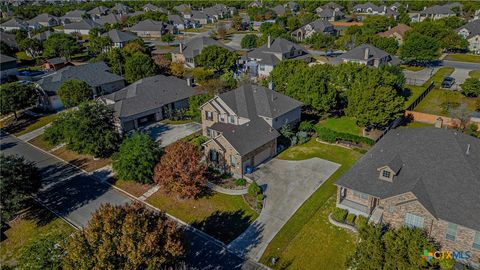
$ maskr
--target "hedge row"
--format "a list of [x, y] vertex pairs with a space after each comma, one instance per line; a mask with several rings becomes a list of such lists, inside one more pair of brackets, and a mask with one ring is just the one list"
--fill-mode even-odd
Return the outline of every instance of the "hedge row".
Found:
[[369, 220], [365, 217], [360, 215], [358, 216], [352, 213], [349, 213], [347, 210], [336, 207], [332, 212], [332, 216], [336, 221], [344, 223], [355, 226], [358, 229], [360, 229], [367, 225], [368, 221]]
[[372, 145], [376, 142], [375, 141], [369, 138], [351, 134], [334, 131], [328, 128], [320, 126], [316, 128], [316, 131], [319, 138], [320, 139], [327, 142], [334, 143], [338, 141], [339, 140], [344, 140], [356, 143], [364, 143], [368, 145]]

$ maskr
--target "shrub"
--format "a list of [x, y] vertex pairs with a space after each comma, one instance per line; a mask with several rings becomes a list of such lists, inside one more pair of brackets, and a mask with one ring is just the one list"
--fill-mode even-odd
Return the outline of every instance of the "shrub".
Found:
[[356, 215], [352, 213], [351, 213], [347, 215], [346, 222], [349, 224], [353, 225], [356, 218]]
[[439, 259], [439, 264], [441, 268], [441, 269], [445, 270], [449, 270], [454, 268], [456, 261], [452, 259], [441, 259], [440, 261]]
[[296, 142], [300, 145], [305, 143], [309, 140], [309, 136], [307, 132], [303, 131], [299, 131], [301, 132], [297, 132], [296, 137], [298, 138], [298, 142]]
[[360, 229], [366, 226], [368, 222], [367, 218], [363, 216], [360, 215], [356, 217], [354, 222], [356, 227], [359, 229]]
[[333, 218], [337, 221], [340, 222], [344, 222], [348, 214], [348, 211], [344, 209], [339, 208], [335, 208], [332, 213]]
[[256, 182], [252, 182], [249, 187], [248, 190], [248, 194], [254, 197], [255, 197], [259, 194], [261, 194], [261, 189]]
[[235, 180], [235, 184], [238, 186], [245, 186], [247, 182], [244, 178], [239, 178]]
[[264, 195], [263, 194], [259, 194], [256, 196], [257, 202], [262, 202], [264, 198]]
[[296, 136], [292, 136], [290, 139], [292, 147], [293, 145], [297, 145], [299, 140], [298, 141], [298, 137]]
[[338, 140], [344, 140], [356, 143], [363, 143], [368, 145], [372, 145], [376, 142], [375, 141], [369, 138], [355, 135], [347, 133], [337, 132], [325, 127], [317, 127], [316, 130], [318, 137], [322, 140], [330, 143], [334, 143]]
[[257, 207], [258, 209], [262, 209], [263, 205], [263, 203], [261, 202], [257, 202]]
[[308, 132], [314, 132], [315, 130], [315, 125], [310, 121], [302, 121], [299, 126], [299, 131]]

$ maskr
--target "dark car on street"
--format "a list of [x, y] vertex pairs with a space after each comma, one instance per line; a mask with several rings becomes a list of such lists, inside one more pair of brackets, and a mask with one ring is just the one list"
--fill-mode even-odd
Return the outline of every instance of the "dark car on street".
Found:
[[451, 88], [455, 82], [455, 79], [452, 77], [445, 77], [442, 82], [442, 88]]

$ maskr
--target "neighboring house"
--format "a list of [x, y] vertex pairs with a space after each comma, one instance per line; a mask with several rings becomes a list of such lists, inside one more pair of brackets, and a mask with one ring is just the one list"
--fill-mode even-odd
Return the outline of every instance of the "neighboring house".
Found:
[[[370, 2], [367, 2], [367, 3], [355, 5], [352, 9], [352, 13], [363, 15], [379, 15], [383, 16], [392, 17], [395, 19], [397, 19], [399, 15], [397, 11], [396, 12], [397, 6], [391, 6], [389, 7], [385, 5], [378, 6]], [[365, 19], [364, 18], [363, 16], [357, 16], [357, 18], [361, 19]]]
[[278, 131], [283, 125], [294, 125], [300, 121], [302, 103], [275, 91], [256, 85], [246, 84], [234, 90], [226, 92], [216, 96], [201, 106], [202, 128], [203, 135], [209, 137], [208, 141], [203, 144], [206, 158], [208, 164], [223, 171], [232, 173], [241, 177], [247, 172], [277, 154], [277, 139], [280, 135]]
[[199, 55], [204, 48], [208, 46], [213, 46], [213, 45], [225, 48], [231, 51], [235, 51], [229, 47], [218, 41], [208, 37], [203, 36], [201, 37], [194, 38], [190, 40], [185, 44], [180, 43], [178, 48], [172, 53], [172, 62], [183, 62], [187, 67], [191, 68], [195, 68], [195, 57]]
[[131, 26], [129, 30], [137, 35], [137, 36], [142, 37], [160, 37], [165, 33], [167, 32], [167, 28], [165, 24], [164, 23], [160, 21], [155, 21], [150, 19], [146, 19], [148, 20], [141, 21], [136, 24], [137, 25]]
[[287, 8], [286, 10], [285, 6], [282, 5], [278, 5], [272, 8], [272, 9], [276, 15], [282, 17], [282, 16], [286, 16], [287, 12]]
[[215, 18], [210, 16], [202, 11], [194, 10], [191, 11], [186, 13], [184, 13], [184, 18], [193, 20], [197, 23], [201, 25], [204, 25], [209, 23], [213, 23], [215, 20]]
[[114, 92], [123, 88], [125, 84], [123, 77], [111, 73], [109, 67], [103, 62], [96, 62], [77, 66], [68, 66], [44, 77], [37, 82], [37, 87], [42, 95], [41, 102], [42, 107], [49, 110], [60, 110], [63, 108], [63, 104], [57, 94], [57, 92], [62, 84], [68, 80], [80, 80], [84, 81], [91, 86], [93, 95], [93, 97]]
[[258, 1], [254, 1], [252, 2], [247, 6], [249, 7], [258, 8], [263, 7], [263, 6], [262, 2]]
[[0, 81], [2, 82], [12, 76], [16, 76], [18, 73], [16, 61], [16, 58], [3, 54], [0, 54]]
[[45, 31], [37, 34], [32, 37], [38, 40], [43, 42], [44, 41], [53, 34], [56, 32], [52, 31], [48, 30], [49, 31]]
[[72, 64], [62, 57], [55, 57], [57, 58], [53, 58], [45, 60], [42, 66], [44, 70], [52, 70], [56, 71], [59, 70], [64, 67]]
[[286, 2], [285, 7], [287, 8], [291, 11], [290, 12], [294, 13], [300, 10], [300, 6], [295, 2], [291, 1], [287, 3]]
[[183, 14], [184, 13], [188, 12], [192, 10], [191, 6], [186, 4], [182, 4], [174, 7], [172, 8], [179, 13]]
[[189, 98], [197, 93], [194, 88], [188, 85], [186, 81], [173, 76], [156, 75], [151, 77], [144, 78], [114, 93], [100, 97], [99, 100], [114, 110], [117, 120], [117, 124], [121, 132], [126, 132], [137, 129], [150, 123], [159, 121], [168, 118], [173, 115], [179, 110], [189, 109]]
[[61, 17], [63, 24], [68, 24], [76, 22], [79, 22], [83, 20], [83, 17], [86, 13], [86, 11], [82, 10], [75, 10], [67, 12], [64, 16]]
[[117, 14], [113, 13], [109, 13], [109, 14], [103, 16], [97, 17], [94, 18], [94, 21], [100, 25], [103, 26], [106, 24], [111, 24], [109, 25], [117, 24], [121, 24], [122, 22], [122, 15]]
[[179, 30], [184, 30], [190, 28], [195, 27], [198, 25], [196, 23], [192, 23], [191, 20], [187, 19], [184, 18], [178, 15], [168, 15], [168, 22]]
[[327, 21], [322, 19], [318, 19], [306, 25], [305, 25], [300, 28], [293, 31], [292, 30], [291, 36], [295, 38], [300, 41], [302, 41], [310, 37], [315, 33], [319, 33], [327, 35], [335, 35], [336, 31], [333, 25]]
[[472, 256], [466, 263], [475, 263], [479, 266], [480, 254], [480, 140], [458, 131], [436, 128], [392, 129], [381, 140], [335, 183], [337, 187], [337, 207], [349, 210], [350, 213], [367, 217], [373, 222], [388, 224], [395, 228], [404, 226], [420, 228], [441, 245], [441, 250], [470, 251]]
[[321, 13], [324, 9], [329, 9], [337, 11], [342, 11], [346, 9], [341, 5], [337, 3], [333, 2], [330, 2], [324, 5], [320, 6], [315, 10], [317, 14]]
[[122, 15], [126, 15], [130, 12], [131, 8], [121, 3], [117, 3], [112, 7], [111, 11], [117, 14]]
[[280, 61], [288, 59], [302, 59], [308, 62], [311, 62], [311, 57], [306, 50], [297, 44], [282, 38], [278, 38], [272, 41], [270, 36], [268, 36], [267, 43], [247, 53], [248, 61], [246, 65], [251, 76], [258, 76], [264, 78], [268, 77], [268, 76], [273, 69]]
[[456, 30], [458, 34], [467, 40], [469, 44], [469, 50], [477, 54], [480, 54], [480, 19], [478, 19], [468, 23], [461, 27]]
[[156, 12], [161, 12], [167, 14], [168, 12], [167, 10], [161, 7], [156, 6], [150, 3], [145, 4], [142, 8], [145, 12], [151, 11]]
[[322, 8], [321, 11], [317, 12], [319, 19], [327, 21], [335, 21], [340, 20], [345, 18], [345, 14], [341, 11], [327, 7], [326, 8]]
[[386, 52], [372, 45], [368, 44], [362, 44], [343, 54], [339, 56], [335, 59], [330, 62], [333, 64], [337, 64], [349, 62], [354, 63], [359, 63], [365, 65], [374, 67], [378, 67], [382, 65], [397, 65], [401, 63], [398, 58], [389, 54]]
[[2, 31], [0, 31], [0, 41], [4, 43], [9, 46], [12, 50], [18, 50], [18, 44], [16, 40], [16, 35], [11, 33], [6, 33]]
[[17, 18], [13, 18], [9, 20], [1, 24], [0, 23], [0, 28], [4, 30], [5, 31], [19, 30], [23, 30], [27, 31], [29, 28], [29, 24], [26, 22]]
[[138, 38], [135, 34], [128, 32], [121, 31], [117, 29], [113, 29], [101, 35], [108, 37], [111, 41], [113, 43], [113, 47], [118, 48], [123, 48], [125, 44], [129, 41], [134, 40]]
[[406, 32], [412, 28], [407, 25], [403, 24], [398, 24], [398, 25], [384, 32], [377, 33], [379, 34], [377, 35], [384, 37], [395, 38], [399, 44], [402, 44], [404, 39], [405, 35]]
[[91, 19], [83, 19], [82, 21], [70, 23], [65, 25], [63, 31], [67, 34], [71, 34], [78, 33], [82, 35], [88, 35], [90, 30], [94, 28], [101, 28], [101, 25], [97, 23]]
[[420, 22], [428, 18], [432, 20], [436, 20], [448, 17], [455, 16], [456, 16], [456, 12], [451, 9], [456, 6], [454, 6], [446, 4], [447, 5], [434, 5], [430, 7], [425, 7], [424, 10], [420, 11], [417, 15], [417, 16], [412, 18], [412, 21]]
[[109, 13], [109, 8], [102, 6], [98, 6], [88, 11], [87, 14], [89, 14], [92, 18], [97, 17], [97, 18], [101, 16], [107, 15], [108, 11]]
[[43, 13], [39, 15], [28, 21], [28, 24], [31, 25], [39, 24], [45, 27], [51, 27], [59, 25], [61, 24], [60, 18], [57, 17], [49, 14], [47, 13]]

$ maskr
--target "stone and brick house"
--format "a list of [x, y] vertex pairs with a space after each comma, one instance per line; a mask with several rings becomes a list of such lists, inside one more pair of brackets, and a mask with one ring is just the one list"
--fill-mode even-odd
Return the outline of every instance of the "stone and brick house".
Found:
[[388, 224], [396, 228], [403, 226], [421, 228], [441, 245], [442, 250], [469, 251], [473, 257], [463, 263], [480, 266], [480, 140], [456, 131], [437, 128], [393, 129], [383, 138], [348, 171], [337, 182], [337, 207], [346, 209], [351, 213], [367, 217], [374, 222]]
[[341, 55], [330, 61], [331, 64], [339, 64], [349, 62], [362, 64], [367, 66], [378, 67], [385, 65], [399, 65], [400, 61], [397, 57], [390, 54], [372, 45], [368, 44], [362, 44]]
[[216, 96], [201, 106], [202, 128], [203, 135], [207, 136], [209, 140], [203, 144], [206, 158], [208, 164], [223, 171], [231, 172], [235, 175], [242, 176], [247, 172], [277, 154], [277, 139], [280, 135], [278, 131], [283, 125], [294, 125], [300, 121], [302, 103], [270, 89], [256, 85], [246, 84], [236, 89]]
[[411, 29], [412, 28], [407, 25], [401, 23], [396, 26], [386, 31], [378, 33], [378, 35], [383, 37], [394, 38], [398, 43], [400, 45], [402, 44], [405, 37], [405, 33]]
[[480, 19], [476, 19], [468, 23], [457, 29], [456, 30], [458, 34], [468, 41], [469, 45], [468, 47], [471, 52], [478, 54], [480, 54]]

